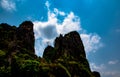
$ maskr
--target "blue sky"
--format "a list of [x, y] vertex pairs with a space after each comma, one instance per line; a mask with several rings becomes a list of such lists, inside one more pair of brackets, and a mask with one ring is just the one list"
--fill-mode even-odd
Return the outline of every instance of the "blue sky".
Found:
[[53, 45], [53, 40], [54, 42], [55, 37], [59, 36], [60, 33], [64, 35], [65, 34], [71, 31], [75, 30], [79, 32], [84, 44], [88, 60], [89, 60], [90, 64], [92, 70], [96, 70], [100, 72], [102, 76], [103, 77], [120, 77], [120, 49], [120, 40], [119, 42], [120, 36], [120, 0], [59, 0], [47, 0], [49, 1], [43, 0], [0, 0], [0, 23], [7, 23], [11, 25], [15, 25], [18, 27], [20, 23], [21, 23], [26, 20], [31, 20], [34, 24], [34, 29], [36, 41], [35, 42], [35, 46], [36, 54], [40, 56], [42, 56], [43, 51], [44, 49], [48, 44]]

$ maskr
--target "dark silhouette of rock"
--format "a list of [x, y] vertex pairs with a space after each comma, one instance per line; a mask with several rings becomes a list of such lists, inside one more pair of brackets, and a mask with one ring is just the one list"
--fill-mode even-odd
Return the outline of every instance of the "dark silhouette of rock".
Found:
[[30, 51], [34, 53], [35, 53], [34, 48], [34, 41], [35, 41], [33, 29], [33, 23], [30, 21], [25, 21], [21, 24], [20, 24], [19, 28], [18, 26], [16, 33], [17, 31], [17, 42], [19, 39], [18, 45], [23, 48], [25, 48]]
[[[44, 54], [43, 57], [47, 60], [48, 59], [48, 60], [52, 60], [54, 58], [54, 48], [52, 46], [47, 46], [45, 49], [43, 54]], [[48, 51], [51, 51], [51, 52]], [[52, 53], [51, 53], [52, 52]]]
[[[43, 58], [47, 59], [46, 60], [46, 61], [54, 63], [59, 63], [67, 69], [70, 75], [68, 76], [73, 77], [93, 77], [93, 73], [91, 72], [88, 61], [87, 61], [85, 52], [84, 47], [82, 41], [78, 32], [74, 31], [72, 32], [71, 32], [63, 36], [60, 33], [60, 36], [55, 39], [54, 48], [50, 46], [46, 47], [45, 52], [44, 50]], [[96, 75], [96, 74], [94, 75], [95, 77]]]
[[[55, 45], [54, 49], [51, 50], [54, 50], [54, 54], [52, 62], [53, 61], [55, 60], [53, 59], [57, 59], [63, 56], [63, 54], [67, 56], [71, 56], [73, 57], [69, 57], [72, 61], [72, 59], [75, 60], [79, 61], [81, 58], [81, 56], [85, 58], [86, 58], [86, 57], [83, 44], [79, 35], [76, 31], [72, 31], [74, 32], [71, 32], [65, 35], [64, 37], [61, 35], [55, 39], [55, 42], [54, 47]], [[49, 53], [49, 50], [45, 49], [44, 53], [45, 51], [47, 54], [47, 50]], [[46, 54], [43, 54], [43, 58], [45, 55]]]
[[74, 31], [72, 32], [71, 32], [65, 35], [64, 37], [61, 35], [55, 39], [55, 49], [57, 49], [59, 55], [61, 52], [61, 55], [59, 56], [61, 56], [65, 53], [74, 57], [74, 58], [79, 60], [81, 55], [86, 58], [85, 51], [84, 52], [84, 47], [79, 34], [77, 33], [79, 32]]
[[93, 75], [96, 77], [101, 77], [99, 72], [95, 71], [93, 71]]
[[43, 54], [43, 58], [39, 57], [38, 57], [35, 55], [34, 46], [35, 41], [33, 27], [33, 23], [30, 21], [24, 21], [19, 27], [11, 26], [5, 23], [0, 24], [0, 77], [100, 77], [100, 76], [99, 72], [94, 71], [93, 73], [91, 70], [88, 61], [87, 61], [85, 52], [84, 47], [82, 41], [78, 32], [74, 31], [64, 35], [64, 36], [60, 34], [60, 36], [56, 38], [54, 43], [54, 47], [48, 45], [45, 49]]
[[11, 41], [14, 41], [15, 33], [16, 27], [8, 25], [9, 24], [3, 23], [1, 24], [0, 25], [0, 49], [8, 49], [10, 45], [9, 45]]
[[5, 23], [0, 24], [0, 38], [1, 36], [0, 41], [0, 49], [13, 50], [15, 50], [17, 48], [25, 48], [25, 49], [30, 51], [34, 53], [35, 52], [34, 49], [34, 40], [35, 42], [34, 38], [33, 25], [34, 24], [30, 21], [26, 21], [24, 22], [19, 26], [21, 27], [16, 28], [15, 26], [11, 26]]
[[27, 21], [23, 22], [17, 29], [15, 26], [11, 26], [5, 23], [0, 24], [0, 50], [2, 50], [6, 51], [6, 58], [7, 58], [9, 63], [11, 64], [11, 56], [17, 53], [17, 52], [26, 53], [32, 53], [31, 55], [35, 53], [34, 48], [34, 36], [33, 27], [33, 23], [30, 21]]

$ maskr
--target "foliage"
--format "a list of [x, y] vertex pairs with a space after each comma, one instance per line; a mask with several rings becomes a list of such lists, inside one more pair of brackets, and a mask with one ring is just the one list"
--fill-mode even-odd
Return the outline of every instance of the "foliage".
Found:
[[12, 72], [11, 72], [13, 76], [18, 76], [18, 75], [22, 77], [23, 76], [29, 77], [27, 76], [37, 77], [37, 75], [39, 71], [39, 66], [40, 62], [36, 60], [32, 60], [28, 58], [29, 59], [24, 58], [29, 55], [25, 54], [24, 53], [22, 57], [21, 57], [22, 53], [20, 56], [13, 55], [15, 56], [13, 57], [11, 66], [12, 68]]
[[4, 51], [0, 50], [0, 57], [4, 57], [6, 54]]
[[11, 71], [11, 67], [7, 67], [3, 66], [1, 67], [0, 68], [0, 77], [8, 77], [12, 74], [10, 73]]

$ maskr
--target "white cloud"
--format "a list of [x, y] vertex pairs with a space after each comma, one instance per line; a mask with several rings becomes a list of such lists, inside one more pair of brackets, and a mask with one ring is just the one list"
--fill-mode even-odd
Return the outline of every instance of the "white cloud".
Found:
[[0, 3], [2, 8], [8, 11], [11, 11], [16, 10], [16, 6], [15, 2], [14, 2], [11, 0], [1, 0]]
[[101, 37], [99, 35], [91, 33], [89, 34], [84, 33], [82, 34], [81, 35], [81, 36], [85, 49], [86, 52], [90, 52], [93, 51], [94, 52], [99, 49], [102, 45], [102, 43], [100, 41]]
[[[38, 52], [44, 52], [39, 50], [41, 49], [38, 49], [40, 45], [38, 45], [39, 43], [42, 44], [41, 42], [45, 41], [44, 42], [45, 45], [41, 45], [41, 47], [46, 48], [44, 47], [48, 44], [46, 44], [48, 42], [53, 45], [53, 41], [59, 34], [63, 34], [63, 35], [71, 31], [79, 31], [84, 32], [84, 29], [81, 28], [80, 20], [81, 19], [72, 12], [68, 13], [66, 13], [64, 12], [59, 10], [56, 8], [54, 8], [52, 12], [50, 9], [50, 4], [47, 0], [45, 4], [46, 5], [48, 12], [48, 20], [44, 22], [42, 21], [34, 21], [34, 29], [36, 42], [35, 45], [35, 50], [37, 55], [42, 56], [41, 54], [38, 54]], [[92, 51], [96, 51], [100, 46], [100, 39], [101, 39], [99, 35], [91, 33], [90, 34], [82, 33], [81, 32], [81, 37], [85, 46], [85, 50], [88, 52]], [[63, 17], [63, 20], [61, 20], [57, 17], [59, 16]], [[63, 21], [59, 23], [58, 21]], [[39, 39], [42, 41], [37, 41]]]
[[96, 71], [100, 72], [104, 70], [106, 68], [104, 64], [97, 65], [94, 63], [90, 63], [90, 66], [92, 71]]
[[[55, 22], [53, 21], [47, 22], [43, 22], [35, 21], [34, 23], [35, 27], [34, 25], [35, 37], [37, 39], [41, 38], [44, 39], [52, 39], [56, 37], [57, 35], [56, 27], [54, 23], [53, 25], [52, 22]], [[51, 22], [52, 23], [50, 23], [50, 22]]]
[[118, 63], [120, 61], [116, 60], [111, 60], [113, 61], [109, 61], [108, 64], [113, 65]]
[[48, 10], [50, 5], [50, 4], [47, 0], [45, 4], [45, 5], [47, 8]]
[[62, 16], [65, 16], [65, 13], [61, 11], [57, 10], [59, 9], [54, 8], [54, 12], [58, 15], [58, 14]]
[[62, 23], [63, 24], [58, 24], [57, 26], [57, 30], [59, 34], [62, 33], [60, 34], [65, 34], [71, 31], [75, 31], [73, 30], [79, 31], [81, 29], [80, 20], [77, 16], [75, 16], [73, 12], [70, 12], [67, 16], [66, 18], [65, 16], [65, 18]]
[[120, 72], [118, 71], [104, 71], [106, 72], [102, 72], [102, 75], [105, 77], [120, 77]]
[[101, 77], [120, 77], [120, 71], [118, 70], [114, 70], [111, 68], [107, 66], [109, 65], [105, 64], [102, 64], [98, 65], [94, 63], [90, 63], [90, 67], [92, 71], [96, 71], [100, 72]]

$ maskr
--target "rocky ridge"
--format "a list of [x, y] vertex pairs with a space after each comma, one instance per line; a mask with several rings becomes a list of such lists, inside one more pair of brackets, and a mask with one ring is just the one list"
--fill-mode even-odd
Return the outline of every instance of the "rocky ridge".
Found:
[[33, 27], [33, 23], [30, 21], [26, 21], [21, 24], [20, 25], [18, 28], [14, 26], [10, 26], [10, 25], [4, 23], [0, 24], [0, 77], [100, 77], [100, 76], [99, 72], [94, 71], [94, 72], [91, 71], [88, 60], [87, 61], [86, 56], [84, 48], [82, 41], [78, 32], [74, 31], [67, 34], [63, 36], [64, 35], [61, 35], [55, 39], [54, 46], [54, 47], [48, 45], [45, 49], [42, 58], [35, 55], [34, 46], [34, 40], [35, 42]]

